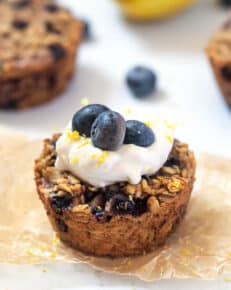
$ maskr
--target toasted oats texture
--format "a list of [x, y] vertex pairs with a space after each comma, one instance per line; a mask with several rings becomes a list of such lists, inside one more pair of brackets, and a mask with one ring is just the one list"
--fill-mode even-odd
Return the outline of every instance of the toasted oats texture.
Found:
[[54, 166], [56, 158], [55, 144], [60, 135], [56, 135], [51, 139], [45, 140], [43, 152], [35, 165], [35, 174], [38, 193], [46, 209], [51, 222], [56, 232], [62, 240], [83, 251], [97, 255], [123, 256], [136, 255], [153, 249], [164, 242], [167, 236], [172, 232], [183, 217], [185, 213], [194, 181], [195, 167], [194, 154], [189, 150], [187, 145], [176, 140], [166, 163], [154, 176], [144, 176], [139, 184], [134, 185], [124, 182], [117, 183], [103, 188], [97, 188], [86, 183], [69, 172], [60, 172]]

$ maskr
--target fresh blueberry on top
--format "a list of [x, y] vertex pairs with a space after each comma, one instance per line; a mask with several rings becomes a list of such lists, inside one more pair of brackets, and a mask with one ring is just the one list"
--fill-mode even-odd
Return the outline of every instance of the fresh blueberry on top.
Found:
[[221, 5], [222, 5], [226, 7], [231, 7], [231, 0], [220, 0]]
[[98, 104], [93, 104], [86, 106], [81, 109], [77, 112], [75, 114], [73, 117], [72, 122], [72, 129], [73, 131], [77, 131], [82, 135], [87, 136], [85, 137], [90, 137], [92, 125], [96, 118], [102, 113], [110, 110], [106, 106]]
[[151, 128], [148, 127], [143, 123], [139, 121], [134, 120], [130, 120], [126, 122], [126, 133], [125, 137], [124, 144], [132, 144], [143, 147], [147, 147], [153, 144], [155, 140], [155, 136]]
[[157, 78], [155, 73], [151, 70], [148, 68], [142, 66], [139, 66], [132, 68], [127, 74], [126, 80], [127, 84], [131, 91], [136, 97], [141, 98], [146, 97], [152, 94], [156, 87]]
[[92, 126], [91, 132], [92, 142], [94, 146], [108, 151], [115, 151], [119, 149], [122, 145], [124, 140], [126, 129], [126, 123], [124, 119], [119, 113], [112, 111], [107, 111], [103, 113], [102, 113], [97, 117]]

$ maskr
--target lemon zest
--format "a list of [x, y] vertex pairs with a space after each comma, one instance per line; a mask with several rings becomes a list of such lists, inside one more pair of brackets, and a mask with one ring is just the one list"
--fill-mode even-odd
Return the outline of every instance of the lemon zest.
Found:
[[144, 123], [148, 128], [152, 128], [153, 125], [151, 121], [145, 121]]
[[191, 255], [191, 251], [190, 250], [186, 248], [182, 248], [181, 251], [182, 254], [186, 256], [187, 256]]
[[25, 249], [25, 253], [28, 255], [33, 255], [33, 251], [30, 249]]
[[166, 136], [166, 140], [170, 143], [173, 143], [173, 137], [171, 135], [167, 134]]
[[108, 157], [109, 153], [105, 151], [98, 157], [96, 164], [97, 166], [98, 167], [104, 163], [105, 163]]
[[82, 143], [78, 145], [77, 148], [79, 149], [84, 147], [90, 144], [90, 141], [88, 139], [84, 140], [83, 142], [80, 142]]
[[171, 183], [171, 188], [174, 189], [178, 190], [179, 189], [182, 187], [181, 181], [177, 179], [173, 179], [173, 181]]
[[195, 268], [191, 268], [191, 272], [194, 276], [198, 276], [198, 273], [196, 269]]
[[39, 249], [43, 251], [46, 251], [47, 250], [47, 246], [43, 244], [39, 244]]
[[92, 154], [91, 157], [92, 160], [95, 160], [96, 159], [98, 155], [96, 154]]
[[81, 103], [83, 106], [87, 106], [89, 104], [89, 100], [87, 98], [83, 98], [81, 99]]
[[56, 258], [57, 254], [54, 252], [50, 252], [49, 256], [52, 258]]
[[77, 164], [79, 161], [79, 159], [76, 155], [74, 158], [73, 156], [70, 160], [71, 163], [73, 164]]
[[68, 139], [70, 139], [72, 141], [79, 141], [80, 139], [80, 135], [78, 131], [74, 131], [72, 132], [68, 131], [67, 134]]
[[60, 238], [56, 236], [57, 237], [54, 237], [53, 241], [53, 245], [56, 246], [60, 243]]
[[131, 115], [132, 113], [132, 112], [131, 108], [126, 108], [124, 112], [124, 115], [127, 116]]

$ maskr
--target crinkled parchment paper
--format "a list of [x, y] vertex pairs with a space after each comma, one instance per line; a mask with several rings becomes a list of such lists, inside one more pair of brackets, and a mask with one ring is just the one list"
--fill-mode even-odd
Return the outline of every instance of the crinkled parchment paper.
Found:
[[21, 264], [28, 263], [51, 263], [84, 262], [103, 270], [123, 274], [133, 275], [145, 280], [152, 280], [168, 278], [190, 278], [195, 277], [205, 279], [214, 278], [220, 274], [231, 271], [231, 160], [209, 155], [202, 155], [198, 156], [197, 180], [186, 218], [175, 233], [171, 237], [164, 247], [146, 256], [131, 258], [115, 259], [90, 257], [64, 246], [55, 236], [50, 226], [44, 210], [37, 196], [33, 179], [33, 161], [39, 153], [42, 145], [41, 141], [29, 141], [26, 137], [16, 135], [11, 132], [0, 132], [0, 262]]

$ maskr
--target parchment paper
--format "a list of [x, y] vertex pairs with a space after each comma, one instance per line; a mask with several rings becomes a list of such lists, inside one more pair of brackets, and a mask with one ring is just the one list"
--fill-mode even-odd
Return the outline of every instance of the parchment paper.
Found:
[[190, 278], [195, 277], [205, 279], [214, 278], [223, 273], [231, 272], [231, 160], [211, 155], [198, 155], [197, 180], [187, 214], [185, 219], [176, 232], [169, 239], [164, 247], [146, 256], [131, 258], [115, 259], [90, 257], [63, 245], [56, 237], [51, 228], [42, 205], [37, 196], [33, 178], [33, 162], [40, 152], [42, 145], [41, 140], [33, 141], [9, 131], [0, 129], [0, 262], [21, 264], [34, 263], [57, 263], [84, 262], [105, 271], [136, 276], [145, 281], [169, 278]]

